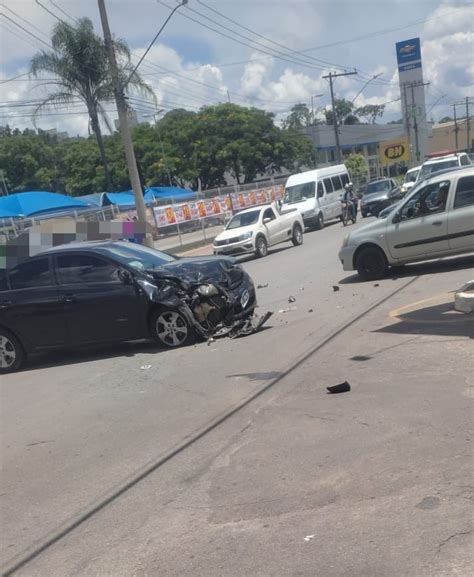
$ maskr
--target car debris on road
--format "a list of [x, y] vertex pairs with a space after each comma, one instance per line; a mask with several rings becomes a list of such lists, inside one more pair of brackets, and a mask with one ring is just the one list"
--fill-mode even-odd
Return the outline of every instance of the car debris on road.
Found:
[[344, 382], [337, 385], [332, 386], [328, 386], [327, 389], [328, 393], [332, 394], [336, 394], [348, 392], [352, 389], [351, 388], [350, 384], [346, 381], [344, 381]]
[[296, 298], [293, 296], [289, 296], [288, 301], [289, 303], [293, 303], [296, 302]]

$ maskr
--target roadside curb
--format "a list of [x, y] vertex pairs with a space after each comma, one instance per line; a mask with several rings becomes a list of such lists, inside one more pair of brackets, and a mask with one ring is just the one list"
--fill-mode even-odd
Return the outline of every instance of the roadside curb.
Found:
[[455, 293], [454, 302], [454, 307], [458, 312], [469, 313], [474, 313], [474, 280], [471, 280], [462, 287]]

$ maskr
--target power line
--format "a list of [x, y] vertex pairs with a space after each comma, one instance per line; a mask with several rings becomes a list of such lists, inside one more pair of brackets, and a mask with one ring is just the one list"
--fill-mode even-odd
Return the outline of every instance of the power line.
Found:
[[2, 16], [29, 35], [29, 36], [33, 37], [43, 44], [47, 46], [48, 48], [52, 48], [52, 46], [30, 31], [20, 24], [19, 24], [14, 20], [7, 15], [3, 13], [0, 13], [1, 17]]
[[[227, 34], [218, 29], [212, 27], [181, 11], [180, 15], [185, 18], [194, 22], [205, 28], [214, 32], [235, 42], [252, 49], [295, 65], [301, 65], [315, 69], [324, 69], [321, 67], [313, 66], [309, 64], [304, 64], [293, 59], [289, 59], [284, 56], [269, 52], [266, 50], [251, 45], [245, 42]], [[159, 3], [169, 8], [171, 7], [162, 0], [158, 0]], [[213, 22], [213, 20], [203, 15], [204, 18]], [[228, 28], [218, 23], [221, 28], [228, 29]], [[188, 10], [199, 13], [193, 9], [188, 8]], [[258, 42], [251, 40], [255, 44], [262, 44]], [[238, 33], [232, 32], [236, 35], [243, 36]]]
[[47, 34], [46, 34], [40, 29], [29, 21], [24, 18], [19, 14], [1, 2], [0, 5], [1, 6], [10, 12], [14, 15], [20, 20], [41, 34], [45, 37], [48, 38]]
[[51, 4], [57, 8], [63, 15], [77, 23], [78, 21], [78, 19], [74, 17], [69, 14], [64, 10], [57, 4], [52, 0], [49, 0]]

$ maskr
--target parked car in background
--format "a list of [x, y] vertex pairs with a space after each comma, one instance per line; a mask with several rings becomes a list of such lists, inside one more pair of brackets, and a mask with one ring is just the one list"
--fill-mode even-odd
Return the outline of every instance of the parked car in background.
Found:
[[[47, 250], [22, 262], [9, 270], [0, 269], [0, 374], [19, 369], [25, 360], [27, 354], [43, 350], [151, 338], [166, 347], [177, 347], [189, 343], [195, 335], [206, 338], [204, 327], [215, 327], [221, 320], [221, 309], [225, 306], [225, 319], [231, 323], [252, 317], [256, 303], [255, 289], [251, 279], [233, 259], [212, 257], [180, 258], [136, 244], [124, 242], [101, 241], [73, 243]], [[212, 303], [201, 304], [205, 298], [213, 299]], [[222, 286], [226, 297], [219, 294]]]
[[393, 178], [383, 178], [368, 183], [364, 194], [360, 202], [360, 208], [362, 217], [366, 217], [370, 214], [377, 216], [381, 210], [397, 202], [403, 195], [399, 186]]
[[416, 186], [410, 194], [399, 203], [385, 219], [380, 219], [350, 233], [345, 237], [339, 257], [345, 271], [356, 270], [363, 279], [376, 279], [382, 277], [388, 267], [414, 262], [474, 252], [474, 165], [436, 175]]
[[405, 175], [403, 184], [401, 186], [401, 191], [404, 195], [412, 189], [416, 181], [421, 168], [421, 164], [420, 166], [415, 167], [408, 170]]
[[439, 156], [434, 156], [423, 163], [417, 177], [417, 182], [424, 180], [438, 172], [448, 169], [471, 165], [471, 161], [467, 153], [448, 152], [445, 154], [440, 153]]
[[235, 214], [225, 227], [224, 231], [215, 238], [213, 244], [214, 254], [233, 255], [254, 254], [259, 257], [267, 256], [268, 248], [280, 243], [290, 241], [296, 246], [303, 244], [304, 226], [302, 216], [296, 208], [285, 210], [281, 209], [278, 203], [273, 203], [247, 209]]
[[342, 164], [309, 171], [289, 176], [285, 188], [283, 209], [292, 208], [297, 208], [301, 214], [306, 227], [320, 229], [324, 227], [324, 221], [341, 218], [341, 208], [340, 197], [344, 190], [345, 185], [350, 181], [346, 166]]

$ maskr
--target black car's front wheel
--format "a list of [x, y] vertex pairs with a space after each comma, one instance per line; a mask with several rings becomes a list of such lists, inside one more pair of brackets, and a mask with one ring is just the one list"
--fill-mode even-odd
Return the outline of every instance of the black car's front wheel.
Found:
[[22, 346], [18, 339], [8, 331], [0, 327], [0, 374], [3, 374], [19, 370], [25, 361], [25, 354]]
[[195, 337], [194, 331], [186, 317], [179, 311], [175, 309], [170, 309], [162, 308], [155, 311], [152, 315], [150, 326], [153, 338], [161, 345], [170, 348], [176, 348], [190, 344], [194, 341]]

